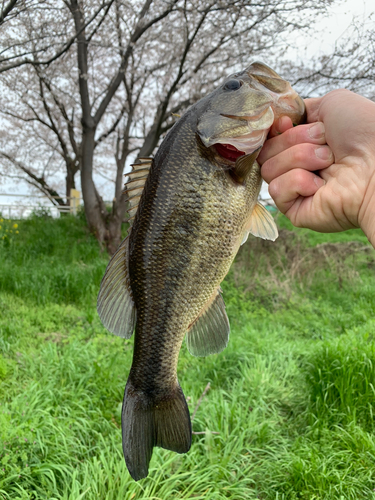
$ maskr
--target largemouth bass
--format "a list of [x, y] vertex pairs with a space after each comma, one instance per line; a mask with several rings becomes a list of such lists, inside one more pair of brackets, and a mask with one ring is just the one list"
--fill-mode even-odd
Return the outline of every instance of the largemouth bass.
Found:
[[142, 159], [134, 165], [125, 188], [132, 223], [129, 233], [108, 265], [98, 297], [98, 313], [107, 330], [129, 339], [135, 329], [133, 361], [126, 386], [122, 410], [123, 452], [129, 472], [135, 480], [146, 477], [153, 447], [158, 446], [181, 453], [187, 452], [191, 445], [192, 432], [188, 407], [177, 377], [178, 356], [185, 334], [188, 350], [197, 357], [220, 352], [228, 343], [230, 328], [220, 287], [240, 246], [250, 234], [272, 240], [277, 238], [277, 229], [271, 216], [257, 200], [261, 185], [260, 168], [256, 160], [274, 119], [282, 115], [290, 116], [296, 125], [304, 120], [305, 108], [302, 100], [285, 80], [262, 63], [254, 63], [243, 71], [227, 77], [221, 86], [192, 106], [170, 130], [153, 159]]

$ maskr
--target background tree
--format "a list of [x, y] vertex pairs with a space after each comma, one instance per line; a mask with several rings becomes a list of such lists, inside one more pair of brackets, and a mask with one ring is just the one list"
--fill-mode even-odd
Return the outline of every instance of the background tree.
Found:
[[323, 95], [334, 88], [346, 88], [375, 101], [375, 34], [374, 23], [375, 15], [371, 14], [364, 23], [362, 19], [354, 19], [344, 34], [338, 39], [332, 52], [320, 57], [314, 58], [300, 66], [298, 79], [291, 79], [302, 94], [307, 96], [311, 95], [316, 96]]
[[5, 21], [5, 20], [11, 13], [15, 8], [18, 0], [10, 0], [6, 4], [3, 0], [1, 7], [0, 8], [0, 27]]
[[[80, 171], [80, 181], [88, 224], [99, 240], [113, 253], [120, 240], [125, 207], [121, 194], [124, 169], [128, 159], [152, 154], [162, 137], [174, 123], [174, 115], [183, 113], [186, 108], [210, 90], [227, 74], [260, 59], [277, 68], [285, 47], [282, 38], [292, 31], [307, 29], [319, 13], [323, 13], [331, 2], [298, 0], [228, 0], [146, 0], [142, 3], [122, 0], [70, 0], [58, 1], [46, 0], [34, 4], [23, 2], [17, 16], [9, 19], [7, 29], [0, 32], [0, 42], [4, 41], [4, 58], [0, 63], [2, 89], [0, 107], [3, 118], [0, 125], [0, 156], [9, 174], [22, 176], [52, 197], [61, 192], [61, 181], [64, 175], [66, 197], [75, 185], [76, 174]], [[114, 186], [112, 207], [108, 210], [98, 187], [99, 177], [111, 180]], [[65, 203], [61, 193], [55, 203]]]

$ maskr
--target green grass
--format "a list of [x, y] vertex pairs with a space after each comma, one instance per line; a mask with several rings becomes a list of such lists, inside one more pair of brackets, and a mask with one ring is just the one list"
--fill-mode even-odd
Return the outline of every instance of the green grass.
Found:
[[179, 363], [179, 378], [192, 413], [208, 381], [212, 385], [196, 414], [192, 430], [205, 433], [193, 436], [192, 448], [185, 456], [155, 448], [148, 478], [137, 483], [130, 478], [122, 457], [120, 423], [121, 401], [131, 361], [133, 340], [125, 341], [105, 332], [95, 312], [96, 294], [108, 259], [79, 218], [66, 217], [56, 220], [35, 217], [19, 223], [18, 232], [0, 245], [0, 499], [122, 500], [175, 499], [320, 499], [375, 499], [375, 448], [374, 425], [375, 391], [375, 253], [359, 231], [325, 236], [303, 230], [292, 231], [283, 217], [278, 222], [283, 231], [275, 245], [252, 238], [241, 250], [222, 288], [231, 324], [230, 344], [220, 355], [194, 359], [183, 346]]
[[18, 224], [19, 235], [14, 235], [10, 243], [8, 239], [3, 243], [0, 255], [0, 290], [25, 299], [30, 299], [36, 304], [40, 305], [50, 302], [76, 304], [92, 307], [95, 302], [95, 297], [107, 260], [107, 256], [99, 250], [95, 238], [84, 229], [81, 218], [66, 217], [56, 220], [49, 217], [34, 217]]

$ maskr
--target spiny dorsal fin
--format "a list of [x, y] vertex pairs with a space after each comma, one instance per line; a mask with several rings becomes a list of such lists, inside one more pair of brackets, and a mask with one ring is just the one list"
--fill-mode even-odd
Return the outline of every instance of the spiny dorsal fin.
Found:
[[207, 302], [198, 316], [190, 327], [186, 335], [186, 341], [187, 347], [190, 353], [195, 356], [204, 356], [221, 352], [228, 344], [230, 329], [229, 321], [225, 309], [225, 303], [218, 288]]
[[108, 264], [106, 271], [102, 280], [97, 302], [97, 310], [100, 318], [104, 326], [112, 333], [124, 338], [130, 338], [134, 330], [136, 321], [136, 309], [133, 300], [128, 271], [128, 241], [129, 237], [126, 237]]
[[140, 198], [142, 194], [146, 180], [152, 165], [152, 158], [139, 158], [139, 163], [132, 164], [132, 170], [128, 175], [128, 179], [124, 187], [125, 201], [128, 202], [128, 222], [132, 225], [134, 217], [137, 211]]
[[249, 234], [250, 233], [257, 237], [259, 237], [268, 240], [275, 241], [278, 236], [278, 230], [272, 216], [263, 205], [258, 202], [254, 208], [252, 213], [244, 229], [243, 238], [241, 245], [246, 242]]

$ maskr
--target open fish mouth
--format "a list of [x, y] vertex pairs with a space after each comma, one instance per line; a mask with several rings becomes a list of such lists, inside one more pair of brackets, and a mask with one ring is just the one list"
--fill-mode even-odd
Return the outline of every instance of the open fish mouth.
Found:
[[251, 154], [256, 150], [263, 146], [268, 134], [269, 128], [261, 130], [256, 130], [248, 134], [242, 136], [230, 138], [224, 138], [213, 144], [212, 146], [217, 154], [222, 158], [230, 162], [235, 163], [238, 158], [242, 156]]
[[[210, 145], [218, 155], [227, 162], [234, 163], [240, 156], [252, 154], [256, 150], [263, 146], [268, 134], [270, 128], [274, 120], [274, 113], [270, 105], [256, 113], [254, 112], [238, 116], [234, 115], [225, 115], [221, 114], [221, 119], [226, 120], [224, 133], [220, 130], [215, 134], [210, 137], [202, 137], [203, 143], [210, 148]], [[230, 127], [233, 127], [235, 131], [239, 132], [238, 128], [242, 128], [240, 134], [231, 136]]]
[[230, 144], [221, 144], [219, 143], [214, 145], [214, 147], [219, 156], [229, 161], [234, 162], [240, 157], [245, 155], [246, 153], [237, 149], [236, 147]]

